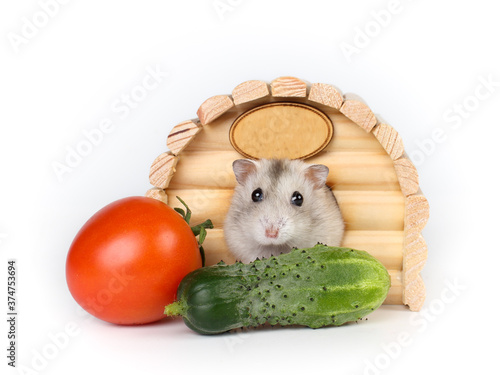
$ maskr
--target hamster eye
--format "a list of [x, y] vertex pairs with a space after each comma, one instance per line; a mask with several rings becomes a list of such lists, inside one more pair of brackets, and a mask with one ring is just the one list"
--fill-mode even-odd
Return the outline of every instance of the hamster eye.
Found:
[[303, 196], [297, 191], [295, 191], [292, 196], [291, 198], [291, 202], [293, 205], [300, 206], [303, 204]]
[[263, 193], [261, 188], [258, 188], [252, 192], [252, 200], [253, 202], [257, 202], [262, 201], [263, 197]]

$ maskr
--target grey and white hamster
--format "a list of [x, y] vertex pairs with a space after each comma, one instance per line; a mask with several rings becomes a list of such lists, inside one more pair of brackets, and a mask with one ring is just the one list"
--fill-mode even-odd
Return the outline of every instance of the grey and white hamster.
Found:
[[233, 169], [237, 181], [231, 205], [225, 220], [224, 227], [225, 238], [229, 249], [237, 260], [247, 263], [256, 259], [289, 252], [293, 247], [301, 248], [313, 246], [319, 242], [331, 246], [339, 246], [343, 237], [345, 225], [336, 199], [326, 182], [329, 171], [328, 167], [318, 164], [311, 165], [299, 160], [277, 159], [263, 159], [255, 161], [247, 159], [240, 159], [233, 162]]

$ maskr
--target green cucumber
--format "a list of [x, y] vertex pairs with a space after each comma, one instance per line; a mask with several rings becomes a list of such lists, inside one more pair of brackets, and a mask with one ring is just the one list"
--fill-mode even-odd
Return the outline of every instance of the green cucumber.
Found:
[[239, 262], [232, 265], [226, 265], [222, 262], [213, 266], [201, 268], [190, 273], [180, 283], [177, 293], [177, 301], [165, 307], [165, 314], [170, 316], [181, 315], [189, 328], [201, 334], [212, 334], [221, 333], [235, 328], [257, 326], [266, 323], [284, 325], [300, 325], [316, 328], [335, 325], [341, 325], [347, 322], [359, 320], [379, 307], [387, 296], [390, 286], [390, 277], [385, 267], [375, 258], [366, 252], [347, 248], [330, 247], [319, 244], [311, 248], [293, 250], [289, 253], [244, 264]]

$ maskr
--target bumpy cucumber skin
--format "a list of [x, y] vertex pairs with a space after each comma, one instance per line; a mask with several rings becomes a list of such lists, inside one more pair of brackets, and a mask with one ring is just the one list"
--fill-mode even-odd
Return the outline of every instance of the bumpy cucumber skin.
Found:
[[238, 263], [231, 265], [220, 264], [195, 270], [184, 278], [178, 288], [177, 295], [179, 311], [188, 327], [201, 334], [215, 334], [241, 327], [257, 326], [265, 323], [285, 325], [300, 325], [316, 328], [342, 324], [360, 319], [379, 307], [387, 296], [390, 286], [390, 277], [385, 267], [375, 258], [364, 251], [346, 248], [330, 247], [319, 244], [312, 248], [306, 249], [294, 249], [290, 253], [255, 261], [249, 264]]

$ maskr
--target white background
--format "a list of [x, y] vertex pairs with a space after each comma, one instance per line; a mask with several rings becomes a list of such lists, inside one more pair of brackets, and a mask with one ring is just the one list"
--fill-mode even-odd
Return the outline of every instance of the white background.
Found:
[[[45, 12], [41, 1], [3, 2], [0, 8], [0, 161], [1, 165], [0, 224], [0, 295], [3, 327], [0, 331], [0, 373], [81, 374], [198, 374], [202, 373], [349, 374], [493, 373], [498, 353], [498, 211], [498, 157], [500, 78], [499, 23], [495, 1], [400, 1], [395, 10], [390, 1], [307, 1], [221, 0], [230, 7], [218, 13], [213, 0], [185, 1], [71, 1]], [[285, 74], [316, 82], [330, 83], [361, 96], [371, 108], [401, 133], [408, 153], [418, 165], [422, 188], [431, 205], [431, 218], [424, 232], [429, 248], [429, 258], [423, 273], [428, 295], [423, 311], [415, 314], [399, 306], [384, 306], [361, 323], [330, 329], [279, 329], [205, 337], [192, 332], [179, 320], [138, 327], [112, 326], [80, 312], [66, 287], [64, 270], [67, 250], [76, 232], [95, 211], [118, 198], [143, 194], [149, 188], [148, 175], [150, 164], [165, 148], [165, 140], [173, 125], [196, 116], [197, 107], [209, 96], [229, 93], [236, 85], [251, 78], [269, 81]], [[18, 324], [17, 371], [7, 367], [6, 267], [9, 258], [18, 260]], [[112, 120], [113, 130], [68, 172], [58, 176], [53, 168], [85, 139], [84, 132], [98, 127], [102, 119]], [[127, 114], [113, 110], [122, 96], [136, 90], [148, 73], [148, 66], [168, 74]], [[75, 333], [55, 351], [51, 337], [61, 335], [70, 323]], [[354, 53], [345, 53], [348, 43]], [[35, 31], [26, 23], [36, 22]]]

